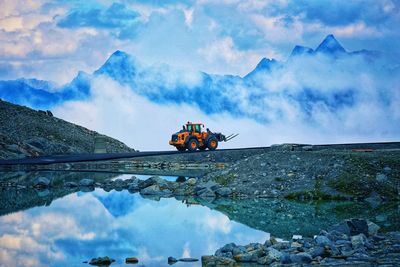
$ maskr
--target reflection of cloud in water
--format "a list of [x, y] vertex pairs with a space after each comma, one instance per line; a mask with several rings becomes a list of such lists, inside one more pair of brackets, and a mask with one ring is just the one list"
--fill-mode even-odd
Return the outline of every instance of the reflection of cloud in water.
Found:
[[[162, 199], [158, 202], [141, 198], [139, 194], [131, 195], [127, 191], [107, 193], [99, 189], [94, 192], [82, 194], [72, 194], [60, 199], [53, 201], [49, 207], [39, 207], [1, 217], [2, 233], [0, 237], [0, 255], [4, 266], [11, 266], [16, 264], [15, 260], [20, 259], [24, 261], [17, 265], [32, 266], [69, 266], [78, 265], [83, 261], [94, 257], [107, 255], [118, 260], [113, 266], [122, 265], [125, 257], [138, 256], [141, 263], [147, 266], [167, 265], [167, 256], [200, 258], [201, 255], [213, 253], [218, 247], [232, 241], [243, 244], [251, 242], [263, 242], [266, 238], [266, 234], [243, 225], [230, 221], [226, 216], [202, 206], [192, 206], [188, 207], [175, 199]], [[110, 197], [116, 212], [120, 208], [124, 210], [115, 217], [101, 201]], [[123, 205], [134, 205], [134, 207], [127, 208]], [[235, 238], [240, 235], [240, 239]]]

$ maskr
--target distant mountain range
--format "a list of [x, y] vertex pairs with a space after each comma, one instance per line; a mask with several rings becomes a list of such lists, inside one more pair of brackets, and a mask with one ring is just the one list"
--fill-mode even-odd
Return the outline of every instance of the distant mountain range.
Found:
[[[42, 109], [50, 109], [66, 101], [75, 100], [84, 100], [90, 98], [92, 90], [91, 80], [104, 76], [108, 77], [122, 85], [130, 87], [134, 92], [158, 104], [166, 104], [170, 103], [195, 105], [206, 114], [213, 114], [223, 112], [227, 112], [236, 117], [247, 117], [262, 122], [268, 121], [269, 117], [262, 114], [259, 110], [268, 111], [272, 104], [265, 102], [279, 95], [301, 107], [305, 114], [310, 113], [314, 103], [318, 102], [322, 103], [332, 110], [350, 105], [354, 102], [355, 92], [354, 88], [342, 88], [336, 91], [320, 91], [317, 85], [313, 85], [311, 82], [295, 92], [282, 88], [278, 91], [271, 89], [275, 79], [287, 73], [289, 68], [293, 72], [293, 66], [299, 66], [298, 71], [302, 70], [302, 66], [317, 63], [323, 68], [341, 68], [340, 61], [353, 59], [370, 64], [381, 57], [379, 52], [364, 50], [349, 52], [343, 48], [333, 35], [328, 35], [316, 49], [300, 46], [295, 46], [286, 62], [279, 62], [273, 59], [263, 58], [252, 71], [243, 77], [228, 75], [216, 75], [200, 72], [193, 74], [195, 79], [186, 79], [185, 75], [166, 65], [145, 67], [141, 66], [133, 56], [121, 51], [114, 52], [102, 66], [92, 74], [81, 72], [69, 83], [58, 89], [52, 82], [33, 79], [23, 79], [4, 81], [0, 81], [0, 98], [14, 103]], [[255, 107], [249, 110], [248, 106]], [[287, 89], [292, 85], [287, 84]]]

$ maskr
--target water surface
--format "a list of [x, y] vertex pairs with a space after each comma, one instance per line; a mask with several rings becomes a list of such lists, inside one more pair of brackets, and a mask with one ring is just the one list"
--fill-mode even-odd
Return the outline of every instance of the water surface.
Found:
[[[168, 266], [167, 257], [192, 257], [200, 259], [202, 255], [213, 254], [219, 247], [231, 242], [243, 245], [253, 242], [264, 242], [271, 235], [288, 239], [294, 234], [311, 236], [332, 224], [348, 218], [357, 217], [367, 218], [379, 224], [384, 231], [400, 230], [399, 204], [394, 203], [338, 202], [304, 202], [270, 199], [204, 199], [192, 198], [182, 199], [146, 198], [137, 193], [133, 195], [126, 190], [105, 192], [101, 188], [90, 192], [81, 192], [77, 189], [65, 189], [62, 184], [68, 181], [78, 181], [83, 178], [91, 178], [99, 182], [109, 179], [128, 179], [131, 175], [104, 174], [98, 173], [42, 172], [33, 173], [13, 173], [1, 174], [1, 181], [16, 181], [26, 184], [38, 176], [52, 177], [53, 189], [37, 190], [32, 188], [2, 187], [0, 197], [0, 266], [89, 266], [81, 262], [100, 256], [108, 256], [118, 261], [111, 266], [122, 266], [126, 257], [139, 257], [139, 266]], [[201, 262], [193, 263], [178, 263], [174, 266], [200, 266]], [[164, 178], [175, 181], [177, 177], [168, 176]], [[148, 176], [139, 176], [142, 180]]]

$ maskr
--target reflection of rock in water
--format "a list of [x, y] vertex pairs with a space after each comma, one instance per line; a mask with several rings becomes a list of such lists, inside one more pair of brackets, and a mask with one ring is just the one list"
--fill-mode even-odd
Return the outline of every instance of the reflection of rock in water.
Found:
[[224, 213], [232, 220], [242, 223], [256, 229], [271, 233], [276, 236], [289, 238], [294, 234], [300, 234], [306, 236], [312, 236], [320, 230], [325, 229], [330, 225], [337, 223], [341, 220], [356, 217], [369, 219], [378, 223], [378, 219], [383, 216], [387, 221], [384, 223], [380, 223], [385, 231], [391, 231], [398, 230], [400, 226], [398, 203], [386, 203], [377, 208], [373, 208], [366, 203], [360, 202], [340, 202], [336, 201], [324, 202], [297, 202], [285, 200], [273, 199], [242, 199], [238, 200], [226, 199], [209, 200], [197, 199], [201, 204]]
[[49, 206], [53, 200], [60, 198], [77, 190], [70, 190], [61, 188], [53, 189], [41, 189], [41, 190], [30, 188], [23, 189], [9, 188], [3, 188], [0, 195], [0, 216], [2, 216], [10, 213], [28, 209], [33, 207], [42, 206]]
[[[54, 200], [62, 197], [66, 195], [79, 190], [78, 188], [67, 188], [63, 185], [68, 182], [78, 182], [84, 178], [89, 178], [95, 181], [103, 181], [115, 177], [115, 174], [103, 173], [55, 172], [31, 172], [27, 173], [23, 172], [13, 172], [11, 173], [1, 173], [0, 180], [3, 183], [7, 182], [16, 185], [22, 185], [28, 187], [23, 189], [16, 187], [5, 187], [1, 188], [0, 201], [0, 216], [10, 213], [38, 206], [48, 206]], [[42, 190], [30, 188], [38, 177], [47, 177], [51, 182], [49, 188], [40, 189]]]

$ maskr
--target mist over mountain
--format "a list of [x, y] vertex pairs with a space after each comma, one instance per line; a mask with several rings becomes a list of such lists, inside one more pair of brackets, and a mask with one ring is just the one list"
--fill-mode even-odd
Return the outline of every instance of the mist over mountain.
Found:
[[[50, 82], [26, 80], [0, 81], [0, 98], [16, 103], [30, 106], [36, 108], [51, 109], [70, 102], [88, 101], [103, 93], [94, 87], [98, 79], [113, 81], [113, 85], [117, 84], [159, 106], [186, 105], [197, 109], [207, 116], [217, 116], [224, 113], [234, 118], [249, 119], [263, 125], [271, 125], [275, 123], [302, 124], [328, 132], [331, 127], [337, 127], [345, 133], [367, 134], [373, 136], [399, 136], [400, 130], [397, 126], [400, 122], [400, 102], [399, 83], [400, 71], [395, 62], [388, 62], [380, 52], [363, 50], [349, 52], [345, 49], [333, 35], [329, 35], [314, 49], [302, 46], [295, 46], [285, 63], [263, 57], [256, 67], [243, 77], [228, 75], [215, 75], [202, 72], [195, 72], [178, 69], [164, 64], [149, 66], [143, 65], [134, 57], [122, 51], [115, 51], [102, 66], [91, 74], [80, 72], [70, 83], [56, 89]], [[120, 94], [117, 90], [112, 94]]]

